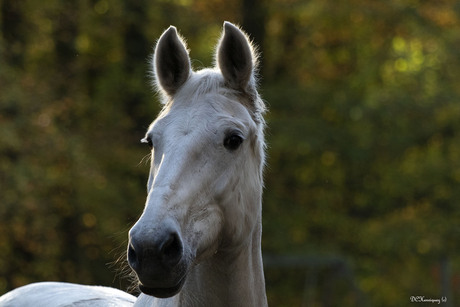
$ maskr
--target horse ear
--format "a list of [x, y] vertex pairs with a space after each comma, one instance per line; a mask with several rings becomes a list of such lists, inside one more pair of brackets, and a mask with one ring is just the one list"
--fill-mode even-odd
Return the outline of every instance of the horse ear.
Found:
[[256, 60], [256, 56], [247, 36], [236, 26], [228, 22], [224, 22], [224, 29], [222, 37], [217, 48], [217, 66], [221, 71], [227, 83], [233, 88], [245, 90], [254, 74], [254, 68]]
[[157, 43], [154, 55], [154, 69], [157, 85], [165, 91], [169, 95], [174, 95], [177, 91], [185, 82], [189, 78], [191, 71], [190, 61], [187, 49], [184, 41], [180, 37], [177, 32], [177, 30], [174, 26], [170, 26], [162, 35]]

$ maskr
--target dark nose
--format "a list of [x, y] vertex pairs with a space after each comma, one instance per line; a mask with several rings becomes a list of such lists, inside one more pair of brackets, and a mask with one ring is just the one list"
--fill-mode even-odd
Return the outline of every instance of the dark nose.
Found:
[[156, 283], [166, 276], [181, 260], [183, 256], [183, 244], [178, 231], [170, 227], [156, 233], [149, 235], [130, 231], [130, 240], [128, 248], [128, 262], [132, 269], [137, 273], [138, 277], [143, 284]]

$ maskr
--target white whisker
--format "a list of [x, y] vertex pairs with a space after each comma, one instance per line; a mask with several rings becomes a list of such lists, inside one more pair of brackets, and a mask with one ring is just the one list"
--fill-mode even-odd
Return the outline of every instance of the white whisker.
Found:
[[137, 165], [137, 167], [141, 166], [142, 164], [147, 165], [150, 163], [152, 155], [150, 152], [149, 154], [145, 155]]

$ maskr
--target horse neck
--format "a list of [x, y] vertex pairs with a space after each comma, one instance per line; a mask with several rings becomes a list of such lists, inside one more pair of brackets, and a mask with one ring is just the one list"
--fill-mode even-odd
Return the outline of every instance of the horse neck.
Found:
[[220, 251], [216, 253], [213, 257], [199, 264], [191, 271], [186, 284], [180, 294], [180, 306], [267, 306], [261, 249], [261, 235], [262, 229], [260, 215], [259, 219], [255, 228], [247, 243], [234, 250]]

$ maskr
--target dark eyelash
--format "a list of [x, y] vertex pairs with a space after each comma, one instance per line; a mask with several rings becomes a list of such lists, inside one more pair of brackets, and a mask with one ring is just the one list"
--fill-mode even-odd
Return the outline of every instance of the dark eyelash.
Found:
[[153, 148], [153, 144], [151, 139], [148, 137], [141, 139], [141, 143], [146, 144], [151, 148]]

